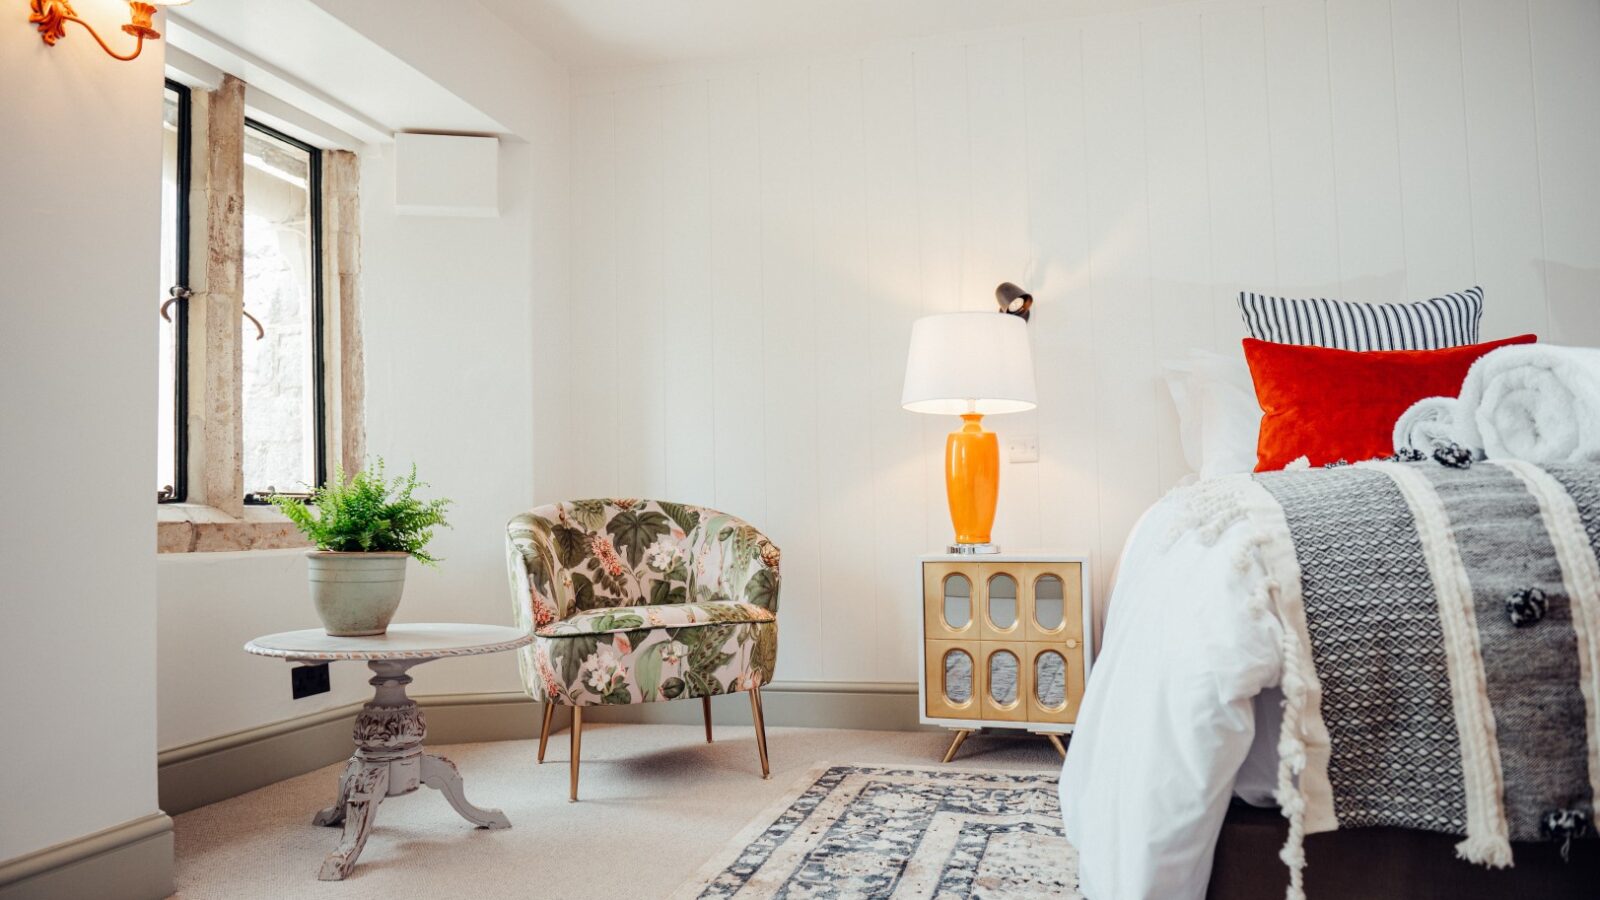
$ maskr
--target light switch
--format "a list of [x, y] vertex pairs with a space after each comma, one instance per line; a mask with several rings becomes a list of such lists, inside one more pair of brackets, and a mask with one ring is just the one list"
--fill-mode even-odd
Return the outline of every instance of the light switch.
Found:
[[1027, 435], [1007, 438], [1007, 451], [1008, 461], [1012, 463], [1037, 463], [1039, 459], [1039, 441], [1037, 435]]

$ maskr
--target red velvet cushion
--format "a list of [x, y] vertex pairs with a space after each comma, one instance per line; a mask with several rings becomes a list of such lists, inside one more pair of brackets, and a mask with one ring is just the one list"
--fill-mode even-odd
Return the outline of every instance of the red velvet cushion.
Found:
[[1470, 366], [1481, 356], [1501, 346], [1535, 342], [1536, 336], [1529, 334], [1498, 341], [1436, 350], [1406, 351], [1352, 351], [1273, 343], [1250, 338], [1242, 342], [1263, 416], [1259, 435], [1257, 471], [1277, 470], [1304, 455], [1314, 467], [1342, 459], [1355, 462], [1394, 454], [1392, 433], [1398, 417], [1417, 400], [1433, 396], [1457, 396]]

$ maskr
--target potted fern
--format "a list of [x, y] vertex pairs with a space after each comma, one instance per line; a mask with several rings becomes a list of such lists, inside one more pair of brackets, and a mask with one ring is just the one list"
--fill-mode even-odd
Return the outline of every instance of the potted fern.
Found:
[[347, 479], [341, 466], [327, 484], [312, 491], [308, 499], [280, 496], [269, 498], [318, 549], [308, 552], [311, 598], [329, 636], [381, 635], [385, 632], [401, 600], [408, 557], [430, 566], [438, 561], [425, 550], [436, 526], [445, 526], [446, 498], [426, 501], [414, 497], [414, 490], [427, 485], [418, 481], [414, 464], [409, 475], [386, 480], [382, 457]]

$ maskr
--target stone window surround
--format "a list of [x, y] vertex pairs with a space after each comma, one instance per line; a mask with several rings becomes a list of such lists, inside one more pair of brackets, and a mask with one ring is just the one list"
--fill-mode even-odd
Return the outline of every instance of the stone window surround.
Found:
[[[188, 359], [188, 496], [183, 503], [157, 504], [158, 553], [278, 549], [310, 546], [275, 507], [245, 506], [242, 469], [243, 277], [243, 188], [244, 82], [227, 74], [215, 91], [193, 91], [190, 208], [191, 255]], [[359, 163], [355, 153], [337, 150], [322, 151], [322, 237], [326, 448], [330, 471], [336, 462], [352, 472], [364, 462], [364, 373], [360, 324]]]

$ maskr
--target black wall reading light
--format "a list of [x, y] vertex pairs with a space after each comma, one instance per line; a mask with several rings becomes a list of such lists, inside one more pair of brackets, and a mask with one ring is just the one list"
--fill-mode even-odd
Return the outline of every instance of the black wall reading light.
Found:
[[1027, 322], [1030, 318], [1030, 311], [1033, 300], [1032, 295], [1020, 287], [1010, 282], [1003, 282], [996, 288], [995, 295], [1001, 312], [1018, 316]]

